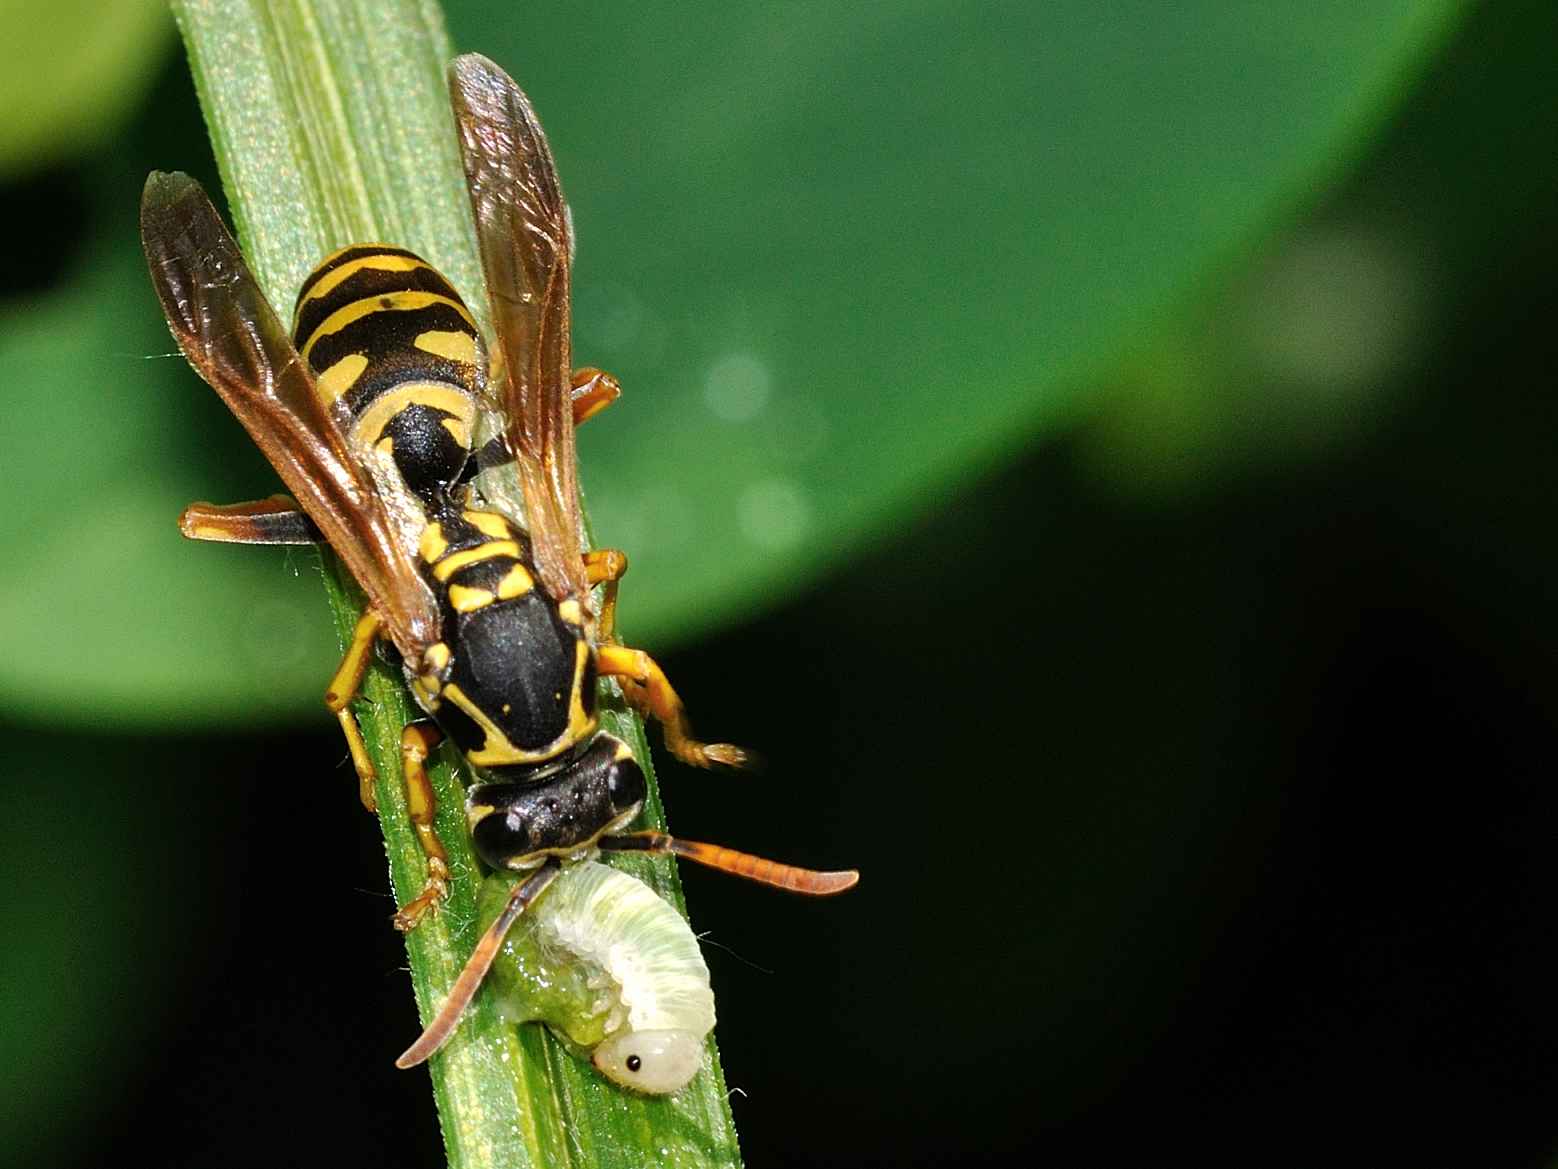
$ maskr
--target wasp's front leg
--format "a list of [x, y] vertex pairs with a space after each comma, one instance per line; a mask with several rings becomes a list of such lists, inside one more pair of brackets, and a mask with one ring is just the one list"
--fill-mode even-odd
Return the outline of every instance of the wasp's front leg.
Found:
[[694, 738], [682, 702], [659, 665], [646, 652], [617, 645], [606, 645], [598, 648], [596, 658], [599, 675], [622, 678], [624, 698], [641, 714], [653, 718], [662, 725], [666, 748], [677, 758], [694, 766], [707, 767], [718, 765], [740, 767], [749, 761], [749, 754], [740, 747], [724, 743], [705, 744]]
[[[401, 760], [408, 814], [427, 860], [427, 878], [420, 894], [394, 914], [393, 923], [402, 932], [413, 929], [422, 917], [447, 895], [449, 883], [448, 855], [434, 827], [436, 800], [425, 763], [443, 737], [430, 720], [418, 720], [403, 727], [401, 738]], [[357, 695], [374, 644], [382, 629], [382, 621], [370, 609], [360, 618], [343, 661], [326, 694], [326, 703], [337, 713], [359, 776], [361, 798], [368, 811], [377, 811], [375, 791], [376, 774], [350, 704]]]
[[401, 740], [402, 771], [406, 790], [408, 812], [427, 860], [427, 878], [419, 895], [399, 910], [393, 917], [395, 927], [404, 932], [413, 929], [427, 912], [435, 907], [448, 893], [449, 881], [448, 855], [437, 834], [434, 822], [436, 799], [426, 765], [431, 753], [444, 737], [430, 720], [416, 720], [403, 729]]

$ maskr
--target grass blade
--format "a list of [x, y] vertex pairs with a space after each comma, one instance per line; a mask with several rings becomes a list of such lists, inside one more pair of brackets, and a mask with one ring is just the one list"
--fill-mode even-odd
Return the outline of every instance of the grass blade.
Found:
[[[249, 262], [272, 303], [285, 312], [305, 275], [330, 250], [356, 242], [383, 241], [411, 247], [446, 273], [485, 323], [481, 278], [443, 74], [452, 53], [439, 7], [428, 0], [172, 0], [234, 220]], [[479, 999], [454, 1040], [430, 1067], [451, 1166], [677, 1165], [738, 1165], [739, 1155], [717, 1056], [692, 1084], [672, 1099], [639, 1098], [607, 1084], [537, 1028], [507, 1026]], [[475, 940], [475, 898], [481, 870], [465, 835], [458, 763], [446, 749], [434, 771], [440, 833], [450, 851], [453, 886], [445, 908], [407, 937], [413, 988], [425, 1020], [442, 1000]], [[414, 712], [397, 676], [377, 664], [366, 681], [359, 716], [379, 773], [380, 816], [396, 897], [402, 902], [419, 890], [425, 871], [399, 781], [398, 732]], [[651, 780], [647, 823], [664, 824], [642, 728], [611, 695], [604, 694], [606, 727], [629, 741]], [[362, 597], [332, 556], [323, 557], [330, 605], [344, 646]], [[684, 909], [673, 863], [634, 857], [614, 861]], [[410, 1036], [384, 1036], [385, 1059], [390, 1060]], [[319, 798], [352, 798], [345, 782]]]

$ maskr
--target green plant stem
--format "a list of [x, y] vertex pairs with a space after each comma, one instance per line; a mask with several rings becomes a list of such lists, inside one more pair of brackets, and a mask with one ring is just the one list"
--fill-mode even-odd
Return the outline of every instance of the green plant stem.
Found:
[[[411, 247], [454, 281], [484, 324], [488, 317], [444, 77], [451, 50], [439, 7], [428, 0], [172, 0], [229, 202], [247, 258], [271, 302], [285, 314], [306, 274], [328, 251], [357, 242], [384, 241]], [[536, 1026], [513, 1027], [479, 996], [454, 1039], [429, 1065], [449, 1160], [456, 1167], [734, 1165], [740, 1162], [722, 1074], [710, 1039], [711, 1067], [672, 1099], [639, 1097], [609, 1085]], [[439, 804], [437, 828], [451, 855], [452, 887], [446, 904], [406, 937], [412, 984], [424, 1021], [441, 1003], [475, 940], [475, 897], [482, 870], [469, 845], [463, 818], [463, 763], [445, 747], [432, 771]], [[396, 672], [376, 663], [356, 709], [379, 775], [379, 814], [396, 897], [404, 903], [422, 887], [426, 864], [406, 812], [398, 753], [400, 728], [415, 714]], [[602, 690], [606, 727], [628, 740], [651, 780], [644, 824], [664, 826], [642, 726], [623, 709], [615, 690]], [[343, 647], [363, 601], [358, 589], [331, 554], [323, 554], [324, 579]], [[685, 910], [673, 862], [628, 856], [614, 861]], [[388, 1062], [413, 1036], [390, 1034], [379, 1041]], [[352, 798], [345, 781], [321, 788], [317, 798]], [[321, 663], [321, 690], [330, 666]]]

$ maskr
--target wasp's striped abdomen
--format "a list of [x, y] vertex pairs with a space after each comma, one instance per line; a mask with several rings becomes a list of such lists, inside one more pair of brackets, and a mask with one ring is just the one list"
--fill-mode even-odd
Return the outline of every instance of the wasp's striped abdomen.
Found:
[[410, 490], [430, 503], [459, 476], [468, 458], [477, 401], [485, 371], [485, 350], [472, 316], [454, 288], [430, 265], [405, 249], [371, 243], [342, 249], [324, 260], [305, 281], [295, 308], [294, 343], [313, 373], [319, 394], [330, 404], [340, 401], [351, 412], [351, 440], [391, 456]]

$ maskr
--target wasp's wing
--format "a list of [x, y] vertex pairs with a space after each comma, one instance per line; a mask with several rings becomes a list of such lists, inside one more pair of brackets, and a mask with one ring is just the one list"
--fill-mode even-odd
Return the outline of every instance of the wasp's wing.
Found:
[[549, 593], [558, 598], [589, 595], [582, 562], [576, 455], [571, 407], [569, 313], [571, 227], [548, 142], [525, 94], [496, 64], [478, 54], [458, 57], [450, 67], [451, 96], [491, 309], [501, 370], [498, 389], [506, 419], [506, 440], [517, 462], [536, 569]]
[[141, 207], [142, 239], [153, 283], [175, 339], [194, 368], [223, 398], [368, 595], [401, 651], [410, 657], [438, 639], [438, 613], [433, 595], [349, 450], [347, 442], [316, 393], [311, 377], [204, 190], [187, 174], [154, 172], [147, 181]]

